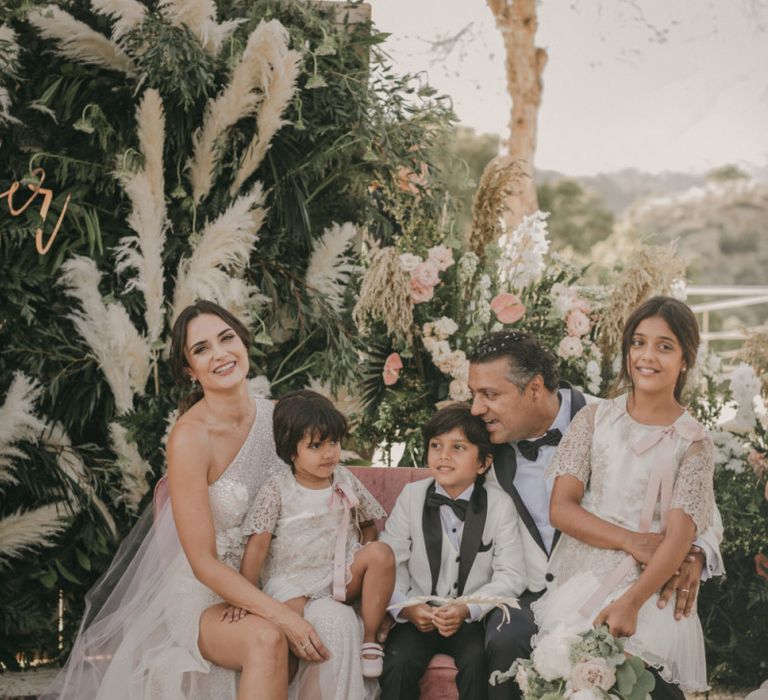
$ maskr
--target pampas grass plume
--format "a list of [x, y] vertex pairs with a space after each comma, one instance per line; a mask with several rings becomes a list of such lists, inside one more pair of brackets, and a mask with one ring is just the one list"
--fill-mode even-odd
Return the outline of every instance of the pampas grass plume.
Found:
[[57, 53], [81, 63], [94, 65], [126, 73], [132, 73], [134, 69], [133, 64], [126, 54], [113, 42], [54, 5], [47, 5], [30, 13], [28, 19], [39, 30], [43, 37], [55, 40], [58, 44]]
[[63, 502], [59, 502], [46, 505], [32, 510], [24, 511], [20, 509], [0, 520], [0, 561], [17, 557], [32, 549], [52, 546], [56, 544], [53, 538], [67, 528], [69, 520]]
[[352, 223], [348, 222], [341, 225], [334, 223], [314, 243], [305, 278], [309, 293], [319, 301], [324, 300], [338, 313], [342, 308], [344, 292], [351, 276], [358, 271], [359, 267], [352, 263], [346, 252], [353, 240], [357, 235], [357, 229]]
[[123, 35], [140, 25], [143, 21], [146, 15], [146, 7], [135, 0], [91, 0], [91, 6], [94, 11], [112, 18], [114, 22], [112, 36], [115, 41], [119, 40]]
[[0, 407], [0, 486], [4, 483], [17, 483], [17, 479], [10, 471], [15, 458], [23, 457], [23, 453], [12, 444], [21, 441], [27, 441], [36, 442], [44, 429], [44, 422], [33, 414], [35, 405], [42, 391], [38, 383], [27, 377], [24, 373], [17, 371], [14, 376], [3, 403]]
[[122, 425], [112, 422], [109, 427], [113, 450], [118, 455], [117, 464], [121, 470], [124, 499], [130, 510], [136, 512], [142, 499], [149, 489], [149, 485], [146, 476], [151, 470], [150, 466], [141, 456], [135, 443], [128, 440], [127, 431]]

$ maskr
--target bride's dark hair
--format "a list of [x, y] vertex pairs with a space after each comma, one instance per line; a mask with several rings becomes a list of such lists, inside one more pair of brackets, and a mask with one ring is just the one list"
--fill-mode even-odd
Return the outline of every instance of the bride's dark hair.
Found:
[[182, 414], [203, 397], [203, 391], [199, 386], [193, 387], [188, 371], [189, 366], [185, 352], [188, 325], [191, 320], [202, 315], [213, 315], [222, 319], [240, 338], [247, 350], [251, 343], [250, 333], [243, 323], [227, 310], [215, 303], [207, 300], [200, 300], [184, 308], [174, 322], [172, 333], [170, 355], [170, 366], [172, 375], [177, 384], [190, 387], [190, 392], [180, 400], [178, 415]]

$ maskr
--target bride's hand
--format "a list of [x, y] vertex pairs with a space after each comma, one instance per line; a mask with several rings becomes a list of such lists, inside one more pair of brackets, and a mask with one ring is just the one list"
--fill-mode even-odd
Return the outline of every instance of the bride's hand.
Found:
[[329, 659], [331, 655], [323, 644], [313, 626], [300, 615], [286, 607], [286, 611], [277, 619], [277, 623], [286, 636], [290, 648], [294, 655], [303, 660], [319, 662]]
[[636, 631], [638, 610], [634, 605], [622, 597], [620, 597], [602, 610], [598, 614], [593, 623], [596, 628], [603, 624], [607, 625], [611, 634], [615, 637], [627, 637], [632, 635]]
[[656, 550], [664, 538], [664, 534], [645, 532], [647, 533], [629, 532], [625, 541], [623, 550], [641, 564], [648, 564]]

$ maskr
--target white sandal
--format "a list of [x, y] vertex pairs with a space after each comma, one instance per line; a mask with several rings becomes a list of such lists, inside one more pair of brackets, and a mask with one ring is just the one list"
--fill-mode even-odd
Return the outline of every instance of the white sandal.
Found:
[[[383, 670], [383, 662], [384, 652], [381, 644], [373, 642], [370, 642], [361, 644], [361, 665], [363, 678], [379, 678]], [[373, 656], [376, 658], [366, 658], [365, 655]]]

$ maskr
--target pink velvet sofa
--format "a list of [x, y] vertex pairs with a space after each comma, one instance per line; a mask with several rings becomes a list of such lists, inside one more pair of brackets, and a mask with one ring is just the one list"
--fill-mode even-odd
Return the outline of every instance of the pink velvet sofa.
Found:
[[[371, 467], [351, 467], [350, 469], [375, 497], [386, 511], [390, 513], [398, 496], [405, 484], [428, 477], [430, 472], [426, 469]], [[420, 700], [459, 700], [455, 682], [457, 671], [453, 658], [442, 653], [434, 656], [420, 682]], [[155, 488], [154, 505], [156, 514], [168, 497], [167, 479], [162, 477]], [[384, 518], [376, 523], [379, 530], [383, 529]]]

